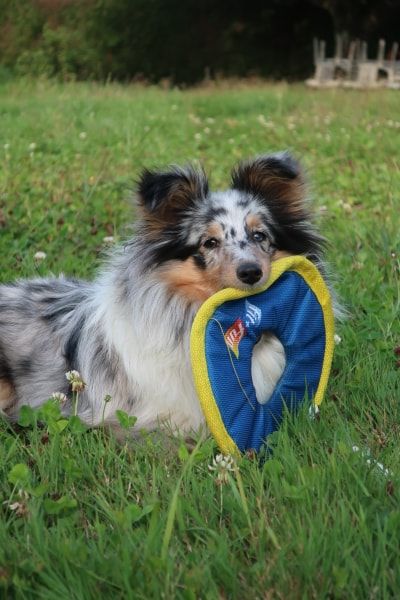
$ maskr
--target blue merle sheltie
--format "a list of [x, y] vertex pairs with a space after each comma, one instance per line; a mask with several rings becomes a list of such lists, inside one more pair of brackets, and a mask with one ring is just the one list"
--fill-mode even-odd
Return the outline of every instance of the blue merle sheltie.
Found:
[[[209, 296], [226, 287], [249, 289], [264, 284], [269, 275], [271, 262], [282, 255], [301, 253], [320, 266], [324, 241], [312, 223], [303, 173], [297, 161], [285, 152], [262, 156], [240, 164], [233, 170], [230, 190], [211, 192], [204, 172], [191, 166], [170, 168], [163, 171], [145, 170], [140, 177], [137, 193], [138, 215], [133, 238], [116, 250], [94, 281], [88, 282], [64, 277], [22, 280], [0, 286], [0, 411], [11, 419], [16, 419], [21, 405], [36, 407], [58, 392], [68, 397], [62, 409], [68, 414], [72, 409], [71, 385], [66, 378], [66, 371], [77, 370], [87, 385], [79, 397], [78, 414], [91, 427], [105, 422], [112, 426], [116, 423], [115, 412], [119, 409], [137, 417], [137, 429], [151, 430], [165, 423], [185, 433], [200, 428], [203, 416], [193, 385], [189, 351], [189, 335], [194, 316], [199, 307]], [[252, 375], [258, 399], [263, 403], [269, 397], [285, 366], [285, 356], [281, 343], [272, 335], [265, 334], [255, 347], [252, 359]]]

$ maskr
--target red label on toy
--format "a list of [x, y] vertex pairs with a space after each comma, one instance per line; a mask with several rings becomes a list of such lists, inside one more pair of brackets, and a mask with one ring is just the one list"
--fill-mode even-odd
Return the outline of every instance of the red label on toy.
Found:
[[239, 344], [242, 339], [246, 333], [246, 329], [244, 323], [239, 317], [233, 324], [226, 332], [224, 336], [226, 344], [227, 344], [237, 358], [239, 358]]

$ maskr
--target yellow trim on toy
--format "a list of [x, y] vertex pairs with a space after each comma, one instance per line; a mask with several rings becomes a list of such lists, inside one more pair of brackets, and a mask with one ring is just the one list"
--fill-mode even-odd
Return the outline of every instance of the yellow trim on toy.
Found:
[[208, 373], [205, 348], [206, 326], [216, 309], [225, 302], [252, 296], [267, 290], [285, 271], [293, 271], [300, 275], [313, 292], [321, 307], [323, 315], [325, 332], [325, 350], [319, 382], [313, 400], [314, 405], [317, 406], [321, 404], [327, 385], [332, 361], [334, 345], [334, 321], [330, 296], [324, 280], [315, 266], [309, 260], [302, 256], [290, 256], [273, 262], [269, 279], [265, 285], [252, 291], [247, 291], [230, 288], [222, 290], [206, 300], [199, 310], [194, 320], [191, 332], [190, 344], [191, 348], [191, 359], [195, 385], [208, 426], [219, 447], [224, 454], [240, 454], [239, 448], [229, 434], [226, 429], [213, 393]]

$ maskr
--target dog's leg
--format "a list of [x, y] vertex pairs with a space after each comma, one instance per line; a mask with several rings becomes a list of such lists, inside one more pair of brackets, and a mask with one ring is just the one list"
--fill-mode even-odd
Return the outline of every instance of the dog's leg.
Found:
[[0, 411], [6, 412], [14, 403], [16, 398], [14, 388], [10, 382], [6, 379], [0, 377]]

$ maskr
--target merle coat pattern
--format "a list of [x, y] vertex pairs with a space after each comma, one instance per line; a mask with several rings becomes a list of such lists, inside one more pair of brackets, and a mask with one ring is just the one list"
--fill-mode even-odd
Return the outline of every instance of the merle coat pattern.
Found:
[[[192, 167], [173, 167], [165, 171], [144, 171], [138, 185], [139, 216], [134, 237], [116, 251], [93, 282], [88, 282], [61, 277], [18, 281], [0, 286], [0, 409], [11, 419], [16, 419], [21, 405], [39, 406], [55, 392], [64, 392], [70, 400], [62, 407], [65, 413], [71, 412], [71, 394], [65, 372], [72, 369], [78, 370], [87, 385], [79, 400], [78, 414], [90, 427], [102, 423], [105, 395], [112, 397], [105, 407], [105, 421], [112, 425], [115, 421], [115, 410], [121, 409], [138, 418], [137, 429], [154, 429], [166, 420], [172, 427], [188, 432], [203, 424], [203, 417], [193, 386], [189, 354], [189, 333], [194, 316], [202, 301], [223, 287], [251, 288], [263, 284], [268, 278], [271, 261], [285, 253], [303, 254], [321, 266], [323, 240], [312, 223], [303, 176], [298, 163], [287, 152], [259, 157], [241, 164], [233, 171], [231, 188], [222, 192], [210, 192], [205, 173]], [[253, 351], [252, 374], [259, 402], [267, 400], [284, 368], [285, 356], [280, 342], [271, 335], [264, 335]]]

